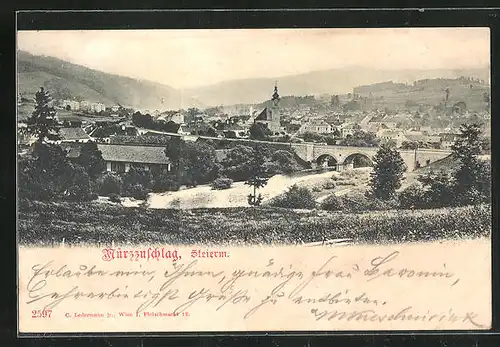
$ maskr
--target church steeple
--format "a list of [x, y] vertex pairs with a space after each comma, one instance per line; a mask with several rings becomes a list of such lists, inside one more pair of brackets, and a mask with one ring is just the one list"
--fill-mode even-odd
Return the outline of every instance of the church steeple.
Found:
[[274, 105], [277, 106], [278, 103], [280, 99], [280, 97], [278, 93], [277, 81], [275, 81], [275, 83], [274, 92], [272, 96], [272, 100]]

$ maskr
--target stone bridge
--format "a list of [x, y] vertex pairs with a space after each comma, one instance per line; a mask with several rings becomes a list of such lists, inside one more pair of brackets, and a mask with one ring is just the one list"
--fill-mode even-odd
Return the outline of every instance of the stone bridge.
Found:
[[[310, 143], [295, 143], [290, 145], [300, 158], [310, 163], [314, 166], [336, 166], [338, 171], [346, 168], [353, 167], [355, 158], [363, 158], [371, 164], [374, 157], [378, 150], [378, 147], [359, 147], [322, 145]], [[424, 167], [434, 162], [449, 156], [452, 152], [448, 150], [429, 149], [405, 150], [399, 149], [398, 151], [406, 164], [408, 172], [412, 171], [419, 167]]]
[[[310, 163], [313, 167], [318, 166], [336, 166], [337, 171], [354, 166], [354, 159], [361, 157], [365, 159], [372, 165], [372, 160], [378, 150], [378, 147], [360, 147], [323, 145], [312, 143], [287, 143], [263, 141], [248, 139], [241, 139], [221, 138], [193, 135], [184, 135], [159, 131], [138, 128], [140, 134], [148, 132], [157, 133], [172, 136], [180, 137], [188, 141], [195, 141], [199, 138], [213, 140], [236, 141], [240, 143], [259, 143], [279, 145], [285, 148], [293, 148], [298, 156], [303, 160]], [[419, 167], [423, 167], [450, 155], [451, 151], [447, 150], [431, 149], [405, 150], [398, 149], [402, 158], [406, 163], [408, 173]]]

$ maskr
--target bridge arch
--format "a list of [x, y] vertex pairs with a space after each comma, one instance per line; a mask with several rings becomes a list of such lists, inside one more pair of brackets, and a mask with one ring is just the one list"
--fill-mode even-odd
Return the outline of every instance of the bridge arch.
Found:
[[336, 167], [339, 162], [338, 161], [333, 155], [329, 154], [321, 154], [316, 160], [316, 162], [317, 166], [330, 167]]
[[343, 164], [346, 165], [350, 166], [354, 168], [365, 167], [371, 167], [374, 165], [373, 161], [371, 157], [365, 154], [361, 153], [353, 153], [348, 155], [348, 156], [344, 158]]

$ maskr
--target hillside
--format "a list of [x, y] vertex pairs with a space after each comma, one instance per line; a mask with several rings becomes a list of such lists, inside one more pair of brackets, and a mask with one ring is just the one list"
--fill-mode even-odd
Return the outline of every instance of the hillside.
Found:
[[55, 99], [65, 99], [88, 100], [92, 102], [101, 102], [109, 106], [119, 104], [124, 106], [142, 109], [174, 109], [185, 108], [193, 106], [202, 107], [201, 103], [178, 90], [166, 85], [119, 76], [98, 71], [50, 57], [37, 56], [19, 50], [17, 59], [18, 91], [25, 98], [32, 99], [36, 91], [42, 86], [49, 90]]
[[278, 81], [280, 95], [291, 95], [302, 96], [316, 94], [346, 94], [352, 92], [354, 87], [389, 81], [393, 81], [397, 83], [412, 83], [417, 80], [440, 78], [458, 78], [462, 76], [469, 76], [489, 82], [489, 68], [455, 70], [451, 69], [419, 70], [377, 70], [368, 68], [353, 67], [347, 68], [318, 71], [288, 76], [250, 79], [234, 80], [188, 90], [189, 94], [209, 105], [215, 105], [250, 104], [263, 102], [271, 97], [275, 81]]
[[368, 101], [370, 107], [399, 109], [417, 107], [420, 105], [425, 106], [436, 106], [445, 101], [447, 88], [449, 92], [447, 105], [451, 106], [459, 102], [465, 102], [468, 110], [481, 111], [486, 110], [487, 104], [484, 99], [484, 93], [490, 94], [490, 86], [486, 83], [476, 80], [471, 80], [467, 78], [437, 78], [433, 79], [428, 79], [418, 80], [410, 84], [387, 82], [373, 84], [356, 87], [352, 90], [362, 98], [367, 97]]

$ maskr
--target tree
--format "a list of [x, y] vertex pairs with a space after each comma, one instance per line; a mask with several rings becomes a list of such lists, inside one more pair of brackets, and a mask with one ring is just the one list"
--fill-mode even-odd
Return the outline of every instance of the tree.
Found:
[[253, 188], [253, 193], [248, 195], [248, 201], [249, 205], [254, 206], [259, 206], [262, 202], [263, 198], [260, 193], [257, 196], [257, 189], [264, 187], [268, 183], [269, 177], [269, 173], [267, 169], [264, 165], [265, 161], [265, 158], [261, 151], [254, 149], [252, 157], [250, 163], [250, 175], [249, 179], [244, 183]]
[[483, 141], [481, 135], [481, 127], [477, 124], [463, 124], [460, 129], [461, 133], [452, 147], [453, 155], [460, 161], [460, 165], [455, 173], [456, 187], [456, 197], [464, 204], [482, 202], [490, 201], [491, 180], [490, 165], [486, 162], [478, 158], [482, 151], [483, 147]]
[[20, 197], [38, 200], [47, 200], [55, 198], [61, 198], [66, 194], [68, 189], [74, 185], [74, 180], [82, 177], [75, 174], [75, 168], [69, 161], [66, 156], [66, 152], [59, 146], [40, 142], [36, 142], [31, 157], [25, 158], [19, 161], [19, 193]]
[[226, 157], [222, 161], [223, 170], [226, 176], [233, 179], [235, 181], [240, 181], [248, 179], [251, 175], [251, 171], [253, 168], [252, 163], [252, 159], [254, 151], [251, 147], [246, 146], [242, 145], [238, 145], [228, 151]]
[[405, 163], [400, 154], [396, 149], [383, 143], [374, 158], [374, 169], [371, 175], [371, 185], [372, 191], [375, 197], [384, 200], [388, 200], [394, 197], [396, 190], [400, 188], [403, 175], [407, 168]]
[[419, 207], [436, 208], [456, 205], [457, 202], [455, 194], [456, 184], [452, 175], [446, 171], [442, 170], [436, 173], [431, 171], [427, 175], [418, 177], [418, 181], [426, 188], [423, 200], [427, 205]]
[[76, 161], [80, 165], [84, 168], [91, 179], [94, 180], [106, 169], [106, 164], [102, 157], [102, 153], [98, 148], [96, 143], [92, 142], [87, 142], [81, 147], [81, 151], [79, 156]]
[[35, 108], [31, 116], [27, 120], [29, 131], [37, 137], [37, 141], [42, 142], [46, 139], [51, 140], [56, 140], [60, 139], [57, 119], [55, 110], [51, 103], [52, 99], [48, 91], [47, 92], [42, 86], [39, 91], [35, 95]]
[[277, 150], [272, 154], [271, 161], [277, 167], [273, 170], [275, 174], [276, 173], [280, 173], [289, 174], [296, 171], [300, 168], [297, 162], [292, 153], [286, 150]]
[[142, 128], [152, 128], [153, 124], [153, 120], [151, 116], [152, 115], [146, 114], [144, 115], [137, 111], [132, 115], [132, 121], [135, 126]]
[[165, 150], [166, 156], [170, 158], [174, 165], [174, 172], [176, 173], [178, 181], [182, 184], [186, 184], [192, 186], [209, 182], [216, 178], [220, 170], [219, 166], [216, 159], [215, 148], [207, 142], [186, 142], [179, 138], [169, 144]]

